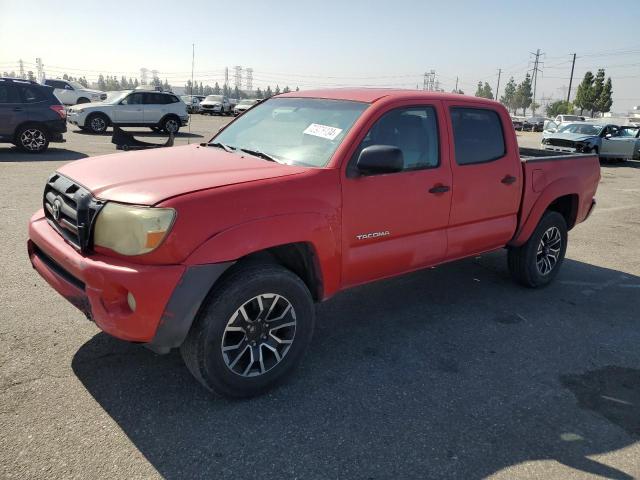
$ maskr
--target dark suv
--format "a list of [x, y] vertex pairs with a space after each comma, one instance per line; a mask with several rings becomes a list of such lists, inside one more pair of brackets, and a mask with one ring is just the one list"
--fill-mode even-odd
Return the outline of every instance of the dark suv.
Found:
[[0, 143], [12, 143], [23, 150], [30, 153], [39, 153], [46, 150], [50, 142], [64, 142], [62, 135], [66, 130], [66, 113], [64, 107], [54, 95], [51, 87], [41, 85], [33, 81], [19, 79], [0, 77]]

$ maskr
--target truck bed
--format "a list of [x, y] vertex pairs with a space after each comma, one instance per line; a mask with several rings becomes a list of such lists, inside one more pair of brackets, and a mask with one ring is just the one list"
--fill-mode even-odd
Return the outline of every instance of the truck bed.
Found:
[[576, 154], [574, 153], [558, 154], [558, 152], [548, 150], [533, 148], [527, 148], [521, 147], [519, 149], [520, 157], [523, 162], [545, 161], [564, 160], [569, 160], [581, 158], [593, 158], [594, 154]]
[[565, 154], [559, 155], [555, 152], [537, 149], [525, 148], [520, 148], [523, 177], [523, 188], [518, 229], [514, 238], [510, 244], [516, 246], [523, 244], [529, 237], [547, 207], [557, 198], [569, 196], [572, 200], [569, 215], [572, 219], [569, 225], [569, 229], [586, 218], [593, 207], [593, 200], [600, 178], [600, 165], [598, 156], [594, 154]]

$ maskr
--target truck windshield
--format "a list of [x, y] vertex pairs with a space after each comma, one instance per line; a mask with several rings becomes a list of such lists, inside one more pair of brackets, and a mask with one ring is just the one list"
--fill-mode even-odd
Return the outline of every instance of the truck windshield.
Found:
[[281, 163], [324, 168], [354, 123], [368, 106], [367, 103], [351, 101], [308, 98], [273, 98], [249, 110], [212, 139], [212, 142], [223, 144], [236, 149], [243, 149], [264, 153]]

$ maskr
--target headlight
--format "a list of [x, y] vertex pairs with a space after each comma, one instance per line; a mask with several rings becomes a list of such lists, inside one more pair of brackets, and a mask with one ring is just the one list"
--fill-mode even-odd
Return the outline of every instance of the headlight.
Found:
[[95, 223], [94, 234], [94, 245], [108, 248], [123, 255], [138, 255], [150, 252], [157, 248], [162, 242], [170, 230], [176, 215], [175, 210], [170, 208], [160, 208], [133, 206], [109, 202], [101, 210]]
[[84, 112], [84, 109], [82, 108], [73, 108], [75, 109], [70, 109], [75, 113], [80, 113]]

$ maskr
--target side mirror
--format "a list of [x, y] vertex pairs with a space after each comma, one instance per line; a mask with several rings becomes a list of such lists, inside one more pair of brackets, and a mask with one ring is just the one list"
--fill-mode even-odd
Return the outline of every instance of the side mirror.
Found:
[[605, 135], [605, 138], [608, 139], [612, 138], [612, 134], [609, 133]]
[[356, 165], [358, 171], [362, 174], [373, 174], [392, 173], [402, 171], [404, 167], [403, 153], [398, 147], [386, 145], [373, 145], [363, 149], [358, 158]]

